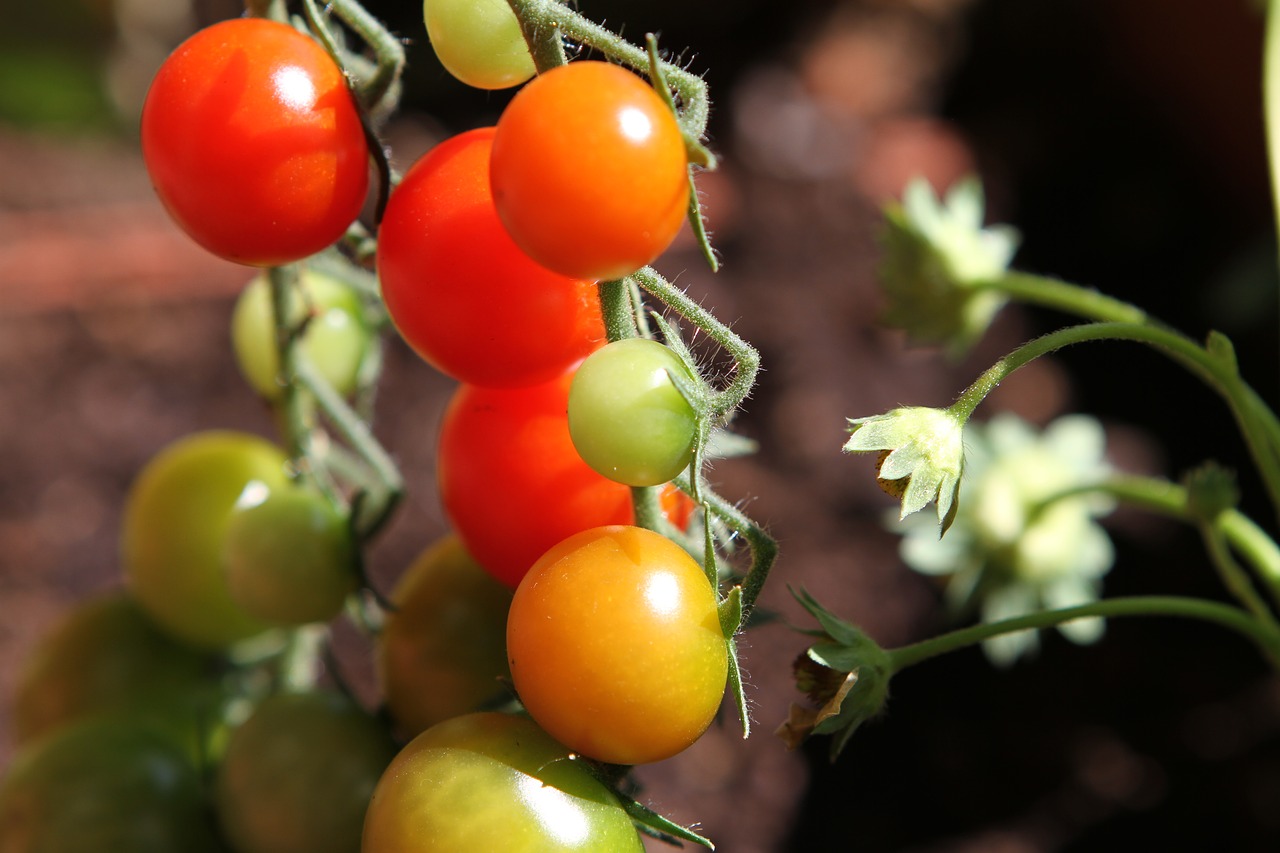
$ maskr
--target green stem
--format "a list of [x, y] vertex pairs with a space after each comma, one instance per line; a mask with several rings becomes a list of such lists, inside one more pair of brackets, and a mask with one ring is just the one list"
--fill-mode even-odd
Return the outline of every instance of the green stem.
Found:
[[319, 679], [323, 652], [328, 640], [328, 628], [324, 625], [302, 626], [292, 632], [282, 658], [279, 672], [280, 688], [287, 692], [301, 692], [313, 689]]
[[376, 109], [400, 80], [406, 62], [403, 42], [389, 31], [378, 18], [371, 14], [356, 0], [328, 0], [326, 6], [355, 33], [373, 52], [375, 61], [373, 74], [360, 82], [358, 90], [362, 102], [371, 110]]
[[760, 364], [758, 352], [684, 292], [667, 281], [648, 266], [633, 274], [632, 278], [642, 289], [703, 332], [731, 356], [737, 368], [726, 387], [713, 393], [709, 402], [709, 411], [714, 421], [721, 424], [745, 400], [755, 383]]
[[1267, 6], [1264, 43], [1263, 100], [1266, 136], [1272, 195], [1277, 230], [1280, 234], [1280, 0], [1271, 0]]
[[369, 492], [360, 507], [360, 518], [356, 520], [356, 531], [362, 539], [368, 539], [388, 520], [403, 495], [403, 479], [395, 463], [373, 435], [369, 426], [305, 359], [300, 359], [296, 375], [300, 383], [310, 391], [319, 406], [345, 441], [370, 468], [380, 485], [379, 489]]
[[1094, 617], [1109, 618], [1125, 616], [1169, 616], [1197, 619], [1213, 623], [1237, 632], [1257, 644], [1274, 666], [1280, 667], [1280, 633], [1236, 607], [1196, 598], [1165, 596], [1141, 596], [1108, 599], [1067, 608], [1040, 612], [960, 629], [923, 641], [888, 651], [890, 673], [894, 673], [934, 657], [974, 645], [991, 638], [1018, 631], [1049, 628], [1074, 620]]
[[[1190, 523], [1200, 521], [1190, 507], [1187, 489], [1181, 485], [1160, 479], [1120, 473], [1099, 484], [1084, 486], [1058, 493], [1046, 499], [1045, 504], [1064, 498], [1087, 493], [1107, 494], [1123, 502]], [[1280, 546], [1250, 518], [1233, 507], [1220, 512], [1211, 523], [1214, 530], [1234, 551], [1244, 557], [1255, 573], [1264, 583], [1273, 601], [1280, 607]]]
[[1251, 452], [1275, 510], [1280, 514], [1280, 460], [1270, 436], [1275, 429], [1263, 421], [1263, 410], [1270, 412], [1241, 379], [1234, 368], [1234, 362], [1216, 356], [1181, 333], [1151, 323], [1100, 322], [1071, 326], [1030, 341], [999, 360], [962, 393], [948, 411], [966, 421], [980, 402], [1010, 374], [1036, 358], [1067, 346], [1091, 340], [1127, 340], [1146, 344], [1162, 351], [1181, 364], [1224, 398], [1232, 412]]
[[1280, 631], [1280, 626], [1262, 598], [1255, 589], [1248, 575], [1235, 559], [1220, 528], [1209, 522], [1201, 520], [1198, 525], [1207, 550], [1224, 585], [1259, 622], [1267, 624], [1274, 630]]
[[638, 333], [637, 317], [643, 310], [643, 306], [638, 307], [634, 304], [630, 285], [626, 279], [599, 281], [597, 285], [607, 339], [611, 342], [636, 337]]
[[1057, 310], [1092, 320], [1108, 322], [1141, 323], [1149, 322], [1151, 318], [1141, 308], [1097, 291], [1054, 278], [1009, 269], [1000, 279], [978, 285], [982, 289], [995, 290], [1023, 302]]
[[306, 325], [305, 317], [299, 322], [294, 322], [293, 298], [297, 282], [297, 270], [292, 267], [272, 267], [267, 270], [278, 369], [277, 382], [281, 390], [279, 402], [280, 422], [286, 452], [294, 463], [292, 467], [294, 476], [304, 476], [309, 448], [310, 424], [304, 400], [294, 379], [300, 358], [299, 342]]
[[[767, 581], [769, 573], [777, 558], [778, 548], [776, 541], [753, 520], [731, 503], [710, 489], [703, 488], [702, 493], [703, 506], [733, 532], [743, 538], [751, 552], [752, 562], [741, 584], [742, 606], [744, 618], [749, 613]], [[692, 494], [692, 486], [687, 477], [683, 476], [676, 483], [686, 493]]]
[[[1142, 340], [1159, 348], [1215, 390], [1226, 400], [1264, 481], [1276, 512], [1280, 515], [1280, 420], [1266, 403], [1238, 374], [1233, 357], [1216, 356], [1194, 340], [1156, 321], [1138, 307], [1087, 288], [1052, 278], [1015, 271], [1011, 271], [999, 279], [979, 285], [1026, 302], [1106, 323], [1138, 324], [1151, 330]], [[1280, 23], [1269, 21], [1271, 29], [1280, 28]], [[1280, 38], [1269, 31], [1269, 38]], [[1280, 57], [1271, 59], [1280, 64]], [[1273, 142], [1280, 147], [1280, 139]]]

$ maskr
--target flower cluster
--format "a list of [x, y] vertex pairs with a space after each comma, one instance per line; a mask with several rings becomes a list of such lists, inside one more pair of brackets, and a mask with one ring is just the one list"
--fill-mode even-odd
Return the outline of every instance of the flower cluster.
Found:
[[[903, 561], [924, 574], [947, 577], [947, 601], [958, 614], [975, 614], [986, 623], [1019, 616], [1044, 608], [1069, 607], [1098, 599], [1102, 579], [1113, 563], [1112, 543], [1096, 519], [1110, 510], [1112, 502], [1089, 489], [1107, 476], [1103, 429], [1093, 417], [1075, 415], [1059, 418], [1039, 434], [1021, 418], [1005, 413], [984, 424], [971, 424], [965, 434], [965, 490], [948, 535], [939, 539], [933, 524], [911, 521], [901, 524]], [[1037, 633], [1026, 631], [985, 640], [984, 651], [996, 664], [1008, 664], [1037, 647]], [[1101, 619], [1084, 619], [1060, 625], [1059, 631], [1074, 641], [1085, 644], [1100, 638], [1104, 627]]]

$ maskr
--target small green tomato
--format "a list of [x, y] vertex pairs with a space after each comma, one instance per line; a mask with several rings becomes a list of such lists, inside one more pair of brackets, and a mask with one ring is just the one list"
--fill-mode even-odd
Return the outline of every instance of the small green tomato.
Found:
[[672, 382], [671, 376], [679, 376], [689, 384], [694, 384], [693, 376], [673, 351], [659, 342], [635, 337], [610, 343], [587, 358], [575, 374], [568, 400], [568, 421], [573, 444], [584, 461], [601, 475], [630, 486], [652, 486], [667, 483], [688, 466], [691, 459], [698, 420], [692, 407]]
[[[299, 279], [299, 288], [292, 291], [290, 300], [291, 320], [297, 323], [310, 314], [301, 342], [304, 354], [318, 372], [343, 396], [351, 394], [356, 386], [360, 365], [370, 345], [371, 332], [365, 323], [359, 297], [349, 286], [318, 272], [304, 270]], [[279, 365], [269, 282], [264, 274], [252, 280], [241, 293], [233, 312], [231, 327], [233, 349], [243, 377], [259, 395], [269, 400], [278, 399], [282, 393], [278, 379]]]
[[465, 84], [481, 89], [494, 90], [517, 86], [534, 76], [535, 67], [515, 14], [504, 0], [425, 0], [423, 7], [426, 30], [437, 57], [448, 72]]
[[231, 599], [252, 616], [274, 625], [297, 625], [331, 620], [342, 608], [347, 596], [357, 588], [354, 547], [346, 518], [321, 495], [306, 489], [289, 487], [266, 494], [260, 502], [237, 507], [230, 518], [224, 543], [224, 566]]

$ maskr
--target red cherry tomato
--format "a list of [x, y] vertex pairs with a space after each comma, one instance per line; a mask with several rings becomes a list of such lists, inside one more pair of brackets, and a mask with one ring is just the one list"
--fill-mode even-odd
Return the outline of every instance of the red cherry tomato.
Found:
[[687, 157], [681, 131], [671, 111], [657, 93], [638, 76], [618, 66], [598, 61], [578, 61], [552, 70], [530, 81], [510, 102], [499, 119], [493, 142], [491, 184], [499, 216], [516, 243], [539, 263], [565, 275], [602, 280], [620, 278], [651, 262], [668, 247], [682, 224], [688, 205]]
[[605, 336], [596, 286], [590, 281], [562, 276], [539, 266], [514, 244], [497, 217], [489, 187], [489, 165], [494, 129], [481, 128], [458, 135], [436, 146], [411, 167], [390, 197], [379, 232], [377, 263], [384, 301], [401, 335], [424, 359], [441, 371], [464, 382], [493, 388], [529, 385], [550, 380], [603, 344]]
[[470, 554], [491, 574], [513, 587], [544, 551], [575, 532], [602, 525], [631, 523], [633, 514], [629, 488], [595, 472], [579, 457], [570, 437], [567, 420], [567, 403], [572, 371], [548, 382], [518, 389], [493, 389], [464, 385], [457, 390], [444, 415], [439, 444], [438, 475], [442, 502], [452, 526]]
[[368, 149], [358, 112], [341, 70], [314, 40], [285, 24], [259, 18], [240, 18], [216, 24], [192, 35], [164, 62], [150, 87], [142, 113], [141, 140], [144, 159], [159, 198], [179, 225], [201, 246], [228, 260], [255, 266], [281, 265], [314, 254], [337, 240], [361, 211], [368, 187]]

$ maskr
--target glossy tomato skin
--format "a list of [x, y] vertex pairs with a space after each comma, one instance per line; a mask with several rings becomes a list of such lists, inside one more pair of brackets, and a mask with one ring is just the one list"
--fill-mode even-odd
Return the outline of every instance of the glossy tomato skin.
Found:
[[524, 82], [535, 74], [535, 66], [514, 11], [504, 0], [424, 0], [423, 9], [425, 26], [435, 54], [447, 71], [462, 82], [473, 87], [491, 90], [504, 89]]
[[631, 523], [633, 512], [629, 489], [598, 474], [583, 462], [571, 443], [566, 414], [568, 394], [573, 375], [571, 371], [547, 383], [518, 389], [490, 389], [464, 385], [456, 391], [445, 413], [440, 434], [437, 469], [441, 498], [448, 518], [469, 553], [492, 575], [513, 588], [545, 550], [569, 535], [598, 525]]
[[252, 617], [232, 601], [224, 569], [226, 531], [236, 505], [248, 495], [256, 499], [289, 485], [286, 456], [276, 445], [252, 435], [231, 431], [208, 431], [188, 436], [164, 448], [140, 471], [125, 500], [121, 549], [125, 573], [137, 602], [168, 633], [181, 640], [204, 648], [221, 648], [266, 630], [266, 624]]
[[395, 753], [394, 743], [382, 725], [342, 694], [320, 691], [271, 695], [231, 735], [213, 789], [220, 824], [237, 853], [346, 853], [358, 849], [365, 811], [377, 781]]
[[553, 273], [532, 261], [507, 235], [494, 208], [488, 177], [494, 128], [479, 128], [451, 138], [434, 147], [411, 167], [390, 197], [379, 232], [377, 266], [386, 307], [401, 335], [430, 365], [463, 382], [486, 387], [527, 386], [552, 379], [605, 342], [597, 289], [591, 281]]
[[192, 739], [210, 722], [218, 698], [213, 675], [216, 664], [214, 657], [177, 642], [158, 628], [127, 594], [116, 591], [90, 599], [74, 608], [42, 639], [22, 665], [13, 698], [12, 734], [18, 743], [24, 743], [84, 718], [109, 713], [128, 714], [171, 723], [175, 729], [185, 729]]
[[573, 750], [608, 763], [639, 764], [666, 759], [691, 745], [708, 728], [721, 703], [727, 680], [727, 643], [719, 623], [716, 595], [702, 569], [682, 548], [659, 534], [638, 527], [616, 526], [584, 531], [556, 545], [533, 566], [516, 591], [508, 621], [507, 645], [514, 685], [528, 712], [547, 732]]
[[337, 240], [360, 212], [369, 186], [368, 149], [358, 112], [341, 71], [318, 43], [288, 25], [260, 18], [240, 18], [215, 24], [196, 33], [174, 51], [157, 72], [146, 98], [141, 119], [142, 153], [158, 196], [176, 222], [201, 246], [227, 260], [254, 266], [281, 265], [314, 254]]
[[692, 387], [694, 378], [672, 350], [655, 340], [632, 338], [612, 342], [586, 359], [575, 373], [568, 401], [568, 421], [573, 442], [581, 457], [595, 470], [613, 480], [632, 486], [654, 486], [669, 482], [690, 464], [697, 428], [697, 415], [670, 379], [675, 375]]
[[644, 849], [636, 830], [611, 791], [528, 718], [496, 713], [478, 713], [450, 719], [420, 734], [401, 751], [376, 787], [366, 819], [361, 853], [457, 853], [461, 851], [501, 851], [507, 853], [639, 853]]
[[513, 591], [482, 569], [466, 551], [456, 536], [450, 534], [423, 551], [398, 581], [391, 597], [395, 609], [389, 612], [377, 642], [377, 667], [386, 705], [402, 734], [410, 738], [441, 721], [496, 704], [510, 696], [504, 629]]
[[686, 149], [674, 115], [655, 91], [635, 74], [609, 63], [585, 60], [572, 62], [539, 75], [516, 94], [499, 119], [493, 144], [491, 183], [499, 216], [516, 243], [539, 263], [564, 275], [601, 280], [620, 278], [653, 261], [674, 239], [686, 215], [689, 197]]
[[145, 724], [96, 719], [80, 722], [32, 742], [20, 750], [0, 780], [0, 847], [7, 853], [47, 853], [51, 851], [129, 851], [133, 853], [216, 853], [223, 850], [207, 810], [200, 774], [179, 745]]

